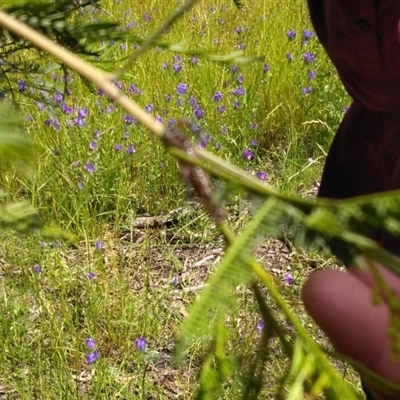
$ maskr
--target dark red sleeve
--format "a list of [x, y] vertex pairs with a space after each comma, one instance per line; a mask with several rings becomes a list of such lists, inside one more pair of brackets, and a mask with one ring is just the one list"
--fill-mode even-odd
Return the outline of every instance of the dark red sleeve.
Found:
[[365, 108], [378, 111], [387, 111], [400, 110], [400, 0], [308, 0], [310, 15], [319, 39], [336, 67], [345, 87], [356, 103]]

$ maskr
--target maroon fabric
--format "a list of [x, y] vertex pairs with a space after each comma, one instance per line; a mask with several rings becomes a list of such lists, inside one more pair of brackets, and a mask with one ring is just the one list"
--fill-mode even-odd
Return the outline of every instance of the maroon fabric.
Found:
[[346, 89], [357, 104], [368, 109], [379, 111], [385, 111], [400, 110], [400, 34], [399, 30], [400, 16], [400, 0], [308, 0], [310, 13], [317, 35], [332, 61], [335, 65]]
[[[319, 39], [336, 67], [345, 87], [354, 100], [338, 130], [328, 154], [322, 178], [319, 196], [324, 197], [341, 199], [366, 194], [391, 190], [400, 188], [400, 0], [308, 0], [311, 18]], [[373, 237], [380, 240], [384, 247], [400, 256], [400, 238], [395, 238], [381, 232], [376, 232]]]

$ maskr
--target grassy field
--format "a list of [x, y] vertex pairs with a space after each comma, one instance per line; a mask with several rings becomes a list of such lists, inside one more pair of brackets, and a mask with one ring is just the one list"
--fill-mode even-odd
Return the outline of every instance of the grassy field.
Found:
[[[171, 360], [180, 325], [188, 313], [191, 304], [224, 254], [222, 236], [200, 208], [187, 201], [190, 196], [180, 178], [176, 160], [167, 155], [162, 145], [133, 119], [101, 93], [71, 73], [68, 78], [70, 91], [66, 94], [61, 72], [49, 61], [47, 81], [51, 90], [43, 94], [43, 102], [32, 102], [21, 96], [21, 107], [27, 117], [26, 130], [35, 144], [38, 155], [37, 169], [31, 175], [2, 167], [1, 182], [5, 201], [29, 198], [49, 225], [56, 225], [76, 235], [77, 243], [44, 242], [36, 236], [22, 237], [10, 232], [3, 232], [0, 246], [1, 304], [0, 397], [12, 399], [194, 399], [203, 350], [201, 343], [193, 343], [183, 365], [177, 367]], [[181, 46], [181, 50], [173, 52], [158, 47], [144, 54], [117, 84], [159, 121], [168, 124], [183, 116], [195, 120], [209, 135], [200, 139], [200, 145], [284, 192], [306, 197], [314, 196], [327, 150], [349, 100], [313, 32], [304, 1], [297, 0], [248, 2], [242, 13], [230, 1], [206, 0], [200, 2], [163, 36], [163, 40]], [[276, 240], [266, 240], [255, 247], [255, 255], [276, 278], [276, 283], [293, 309], [318, 341], [327, 344], [321, 333], [305, 315], [299, 297], [302, 283], [311, 270], [335, 264], [315, 253], [306, 254]], [[238, 297], [239, 307], [233, 311], [229, 322], [233, 335], [231, 346], [237, 357], [237, 381], [227, 384], [221, 399], [242, 399], [241, 369], [245, 369], [261, 333], [260, 316], [247, 288], [238, 287], [233, 295]], [[136, 6], [128, 2], [107, 0], [102, 2], [103, 12], [95, 11], [84, 17], [93, 20], [116, 20], [140, 37], [148, 36], [176, 6], [176, 2], [146, 1]], [[255, 205], [251, 198], [231, 187], [215, 182], [226, 195], [231, 224], [235, 232], [240, 232], [247, 222]], [[273, 398], [289, 364], [277, 346], [270, 350], [261, 398]], [[100, 44], [100, 57], [95, 61], [99, 67], [113, 72], [136, 47], [130, 43], [108, 42]], [[203, 50], [224, 56], [240, 49], [247, 55], [266, 56], [263, 61], [245, 64], [224, 64], [185, 54], [188, 50]], [[337, 363], [350, 385], [358, 386], [356, 375]], [[25, 76], [22, 91], [34, 91], [35, 81]], [[142, 223], [145, 217], [155, 217], [153, 227]], [[292, 340], [295, 334], [288, 325], [287, 335]]]

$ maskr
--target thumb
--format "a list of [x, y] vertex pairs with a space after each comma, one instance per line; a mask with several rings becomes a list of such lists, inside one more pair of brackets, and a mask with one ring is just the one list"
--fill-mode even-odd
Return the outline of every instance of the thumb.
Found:
[[327, 270], [313, 273], [303, 287], [302, 298], [308, 312], [330, 339], [337, 351], [362, 363], [367, 367], [387, 379], [394, 380], [400, 378], [400, 360], [393, 362], [391, 357], [390, 344], [388, 337], [389, 310], [385, 304], [376, 305], [372, 304], [371, 286], [351, 273], [335, 270]]

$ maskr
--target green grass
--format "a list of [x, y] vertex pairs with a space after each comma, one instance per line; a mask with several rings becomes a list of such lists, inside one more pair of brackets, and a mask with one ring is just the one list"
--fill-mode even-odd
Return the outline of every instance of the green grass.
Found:
[[[143, 215], [159, 215], [185, 205], [185, 188], [180, 179], [176, 161], [165, 153], [163, 146], [140, 125], [124, 123], [125, 113], [71, 73], [70, 82], [71, 93], [64, 98], [73, 113], [67, 114], [43, 100], [43, 107], [21, 99], [24, 113], [31, 116], [25, 127], [38, 152], [37, 168], [31, 177], [2, 166], [1, 185], [6, 194], [4, 201], [29, 198], [48, 224], [57, 225], [75, 234], [78, 240], [75, 244], [41, 243], [39, 236], [21, 237], [9, 232], [2, 233], [0, 248], [1, 314], [0, 386], [4, 387], [5, 398], [38, 399], [193, 399], [204, 349], [201, 342], [192, 344], [185, 365], [175, 366], [171, 360], [179, 328], [198, 292], [222, 255], [223, 244], [218, 232], [205, 214], [197, 209], [164, 227], [137, 231], [132, 227], [136, 218]], [[237, 66], [238, 72], [232, 73], [232, 65], [220, 64], [201, 58], [194, 64], [190, 56], [182, 55], [182, 70], [178, 74], [171, 68], [178, 53], [157, 49], [147, 51], [120, 81], [126, 92], [132, 83], [141, 91], [130, 96], [142, 106], [154, 105], [152, 113], [166, 122], [172, 118], [195, 117], [189, 98], [194, 97], [205, 113], [199, 124], [210, 136], [207, 149], [254, 174], [260, 171], [268, 172], [267, 182], [285, 192], [309, 197], [319, 176], [330, 141], [349, 101], [332, 67], [314, 36], [304, 45], [303, 29], [311, 29], [305, 3], [300, 0], [279, 2], [264, 0], [250, 3], [243, 14], [229, 2], [207, 0], [199, 3], [162, 38], [170, 43], [181, 43], [185, 50], [203, 50], [227, 55], [245, 44], [245, 55], [265, 55], [265, 61]], [[330, 263], [316, 254], [286, 254], [274, 241], [256, 251], [257, 256], [275, 277], [290, 305], [316, 336], [318, 331], [305, 314], [299, 301], [301, 284], [311, 269], [306, 261], [311, 258], [320, 267]], [[239, 379], [226, 385], [220, 398], [239, 399], [244, 383], [239, 376], [246, 369], [261, 335], [255, 328], [260, 317], [250, 292], [239, 287], [233, 295], [238, 296], [238, 305], [230, 316], [229, 327], [233, 333], [231, 346]], [[123, 26], [135, 20], [134, 34], [147, 36], [172, 10], [176, 2], [148, 1], [145, 6], [107, 0], [102, 3], [107, 13], [94, 14], [95, 18], [118, 20]], [[270, 351], [261, 398], [273, 398], [288, 364], [276, 342]], [[226, 192], [234, 231], [240, 231], [248, 220], [252, 201], [232, 188], [222, 186]], [[102, 43], [99, 66], [112, 71], [121, 65], [133, 49], [132, 43]], [[101, 358], [87, 366], [85, 338], [95, 338]], [[47, 77], [48, 84], [61, 93], [64, 87], [59, 70], [51, 70]], [[82, 126], [73, 125], [78, 109], [89, 110]], [[138, 351], [134, 341], [145, 336], [149, 346], [145, 352]], [[292, 286], [283, 285], [282, 279], [287, 270], [296, 278]], [[188, 84], [187, 94], [177, 95], [176, 89], [179, 82]], [[308, 50], [316, 56], [313, 63], [304, 62], [303, 56]], [[59, 120], [60, 130], [45, 124], [49, 118]], [[297, 32], [296, 39], [289, 40], [285, 32], [291, 28]], [[246, 89], [243, 97], [232, 94], [239, 85]], [[242, 154], [247, 147], [255, 153], [250, 161]], [[222, 101], [214, 103], [213, 96], [217, 90], [223, 93]], [[89, 161], [96, 167], [92, 174], [84, 168]], [[96, 240], [104, 241], [104, 249], [96, 250]], [[315, 80], [307, 79], [311, 69], [316, 71]], [[355, 375], [346, 377], [350, 383], [357, 385]], [[307, 85], [313, 88], [308, 95], [301, 91]], [[215, 109], [222, 104], [226, 108], [222, 114]], [[286, 53], [292, 53], [294, 61], [287, 61]], [[34, 265], [40, 265], [41, 273], [34, 273]], [[128, 154], [129, 145], [134, 145], [135, 153]], [[211, 255], [205, 262], [196, 268], [196, 263]], [[144, 11], [149, 13], [150, 21], [143, 19]], [[263, 72], [264, 64], [269, 64], [269, 72]], [[116, 151], [115, 145], [124, 145], [122, 150]], [[88, 273], [95, 273], [95, 278], [89, 280]], [[96, 149], [88, 147], [95, 139]], [[287, 337], [294, 338], [289, 328]], [[233, 101], [241, 101], [237, 109]]]

